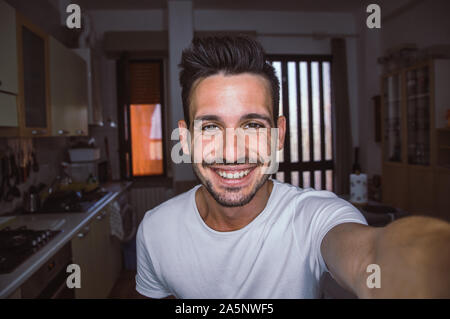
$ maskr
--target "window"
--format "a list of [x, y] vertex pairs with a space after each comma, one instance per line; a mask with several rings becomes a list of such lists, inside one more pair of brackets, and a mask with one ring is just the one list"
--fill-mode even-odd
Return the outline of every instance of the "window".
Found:
[[120, 88], [119, 99], [120, 112], [119, 116], [121, 120], [119, 124], [121, 145], [121, 169], [122, 177], [129, 179], [134, 178], [154, 176], [165, 176], [164, 133], [164, 128], [163, 73], [163, 60], [129, 60], [124, 58], [119, 62], [118, 83]]
[[287, 117], [287, 128], [284, 151], [280, 159], [279, 171], [276, 175], [277, 179], [303, 188], [310, 187], [333, 191], [333, 149], [332, 126], [331, 79], [331, 56], [268, 56], [275, 69], [280, 82], [280, 97], [279, 114]]

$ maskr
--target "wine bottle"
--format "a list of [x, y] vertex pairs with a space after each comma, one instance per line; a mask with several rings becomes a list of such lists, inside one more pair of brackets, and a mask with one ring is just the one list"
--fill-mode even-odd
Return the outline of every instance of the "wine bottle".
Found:
[[359, 151], [359, 147], [355, 147], [354, 160], [354, 162], [352, 168], [352, 173], [355, 174], [359, 174], [361, 173], [361, 169], [359, 163], [358, 155]]

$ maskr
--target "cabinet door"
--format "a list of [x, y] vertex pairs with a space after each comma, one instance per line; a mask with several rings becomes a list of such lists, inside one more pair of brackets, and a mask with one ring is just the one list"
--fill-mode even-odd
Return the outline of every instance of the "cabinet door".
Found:
[[17, 96], [12, 94], [4, 93], [0, 93], [0, 127], [18, 127], [17, 101]]
[[107, 274], [108, 278], [109, 292], [110, 292], [117, 280], [120, 274], [122, 267], [122, 252], [121, 243], [117, 237], [111, 236], [110, 225], [110, 215], [109, 213], [105, 215], [106, 233], [105, 240], [106, 238], [106, 243], [108, 266]]
[[435, 207], [434, 209], [436, 216], [450, 222], [450, 198], [449, 194], [450, 186], [450, 169], [444, 168], [437, 168], [434, 172], [435, 190], [434, 195]]
[[382, 122], [383, 130], [383, 161], [394, 162], [402, 162], [402, 149], [403, 145], [402, 126], [402, 81], [402, 77], [400, 73], [398, 73], [384, 77], [382, 84], [382, 97], [383, 105], [382, 110], [383, 118]]
[[401, 164], [393, 163], [383, 163], [382, 196], [382, 202], [404, 210], [408, 210], [408, 172], [407, 167]]
[[406, 116], [407, 138], [407, 154], [408, 164], [430, 166], [431, 136], [431, 125], [430, 121], [431, 115], [430, 80], [430, 69], [428, 65], [418, 67], [406, 71], [406, 103], [407, 107]]
[[432, 169], [430, 167], [414, 166], [416, 167], [408, 166], [408, 182], [407, 186], [408, 192], [408, 211], [413, 214], [418, 215], [436, 216], [436, 212], [434, 212], [434, 196], [433, 173]]
[[72, 248], [72, 257], [74, 263], [80, 266], [81, 274], [81, 288], [75, 288], [75, 295], [77, 299], [94, 298], [96, 287], [96, 273], [95, 266], [97, 259], [95, 247], [95, 241], [92, 235], [92, 224], [83, 228], [71, 242]]
[[19, 69], [19, 118], [22, 136], [47, 136], [50, 132], [50, 113], [48, 99], [49, 99], [48, 70], [48, 37], [43, 31], [32, 24], [19, 14], [16, 15], [17, 24], [18, 53]]
[[50, 63], [50, 100], [52, 116], [52, 135], [87, 135], [88, 125], [88, 120], [87, 79], [87, 69], [85, 61], [74, 52], [67, 48], [52, 37], [49, 38]]
[[96, 272], [97, 288], [95, 293], [97, 298], [107, 298], [109, 295], [118, 277], [121, 267], [121, 254], [120, 243], [110, 235], [110, 223], [108, 210], [106, 209], [96, 216], [94, 223], [95, 230], [93, 233], [97, 254]]
[[4, 1], [0, 0], [0, 42], [2, 47], [0, 51], [0, 90], [10, 93], [17, 94], [18, 92], [18, 69], [17, 50], [16, 27], [16, 14], [14, 9]]
[[96, 281], [95, 298], [107, 298], [112, 285], [109, 282], [108, 273], [110, 265], [109, 265], [108, 261], [107, 236], [109, 232], [109, 225], [106, 223], [105, 212], [103, 211], [96, 216], [93, 222], [94, 227], [93, 238], [95, 243], [96, 251], [96, 258], [95, 267]]

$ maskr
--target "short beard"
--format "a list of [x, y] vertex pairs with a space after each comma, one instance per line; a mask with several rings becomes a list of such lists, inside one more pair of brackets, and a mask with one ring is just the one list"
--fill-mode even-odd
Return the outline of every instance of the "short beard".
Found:
[[[271, 175], [269, 174], [263, 174], [263, 176], [250, 193], [246, 196], [238, 201], [235, 201], [225, 198], [218, 193], [214, 191], [211, 182], [205, 179], [200, 173], [195, 163], [193, 166], [193, 170], [195, 174], [201, 182], [202, 184], [207, 190], [215, 200], [218, 204], [224, 207], [240, 207], [244, 206], [250, 202], [254, 197], [259, 189], [264, 185]], [[225, 190], [227, 192], [233, 193], [237, 193], [241, 190], [239, 188], [226, 187]]]

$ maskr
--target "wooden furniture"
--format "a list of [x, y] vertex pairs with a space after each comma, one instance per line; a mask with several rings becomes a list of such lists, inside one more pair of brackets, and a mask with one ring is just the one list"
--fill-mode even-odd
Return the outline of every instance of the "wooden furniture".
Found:
[[[8, 55], [12, 54], [16, 57], [12, 59], [13, 66], [8, 68], [6, 80], [13, 96], [8, 97], [3, 96], [2, 101], [8, 103], [6, 108], [2, 107], [0, 115], [6, 118], [6, 123], [1, 123], [1, 127], [0, 132], [1, 136], [22, 136], [26, 137], [41, 136], [48, 136], [50, 131], [49, 91], [48, 64], [48, 37], [41, 29], [34, 25], [24, 17], [18, 13], [14, 12], [15, 19], [11, 18], [12, 13], [11, 8], [4, 7], [7, 9], [2, 15], [6, 14], [6, 21], [2, 21], [2, 30], [3, 30], [3, 23], [8, 31], [1, 31], [7, 33], [7, 41], [11, 43], [7, 46]], [[16, 49], [12, 45], [14, 36], [16, 39]], [[16, 106], [14, 109], [14, 97], [16, 100]], [[13, 65], [17, 61], [17, 68]], [[6, 5], [2, 2], [2, 6]]]
[[50, 98], [52, 125], [52, 136], [72, 136], [87, 135], [88, 131], [88, 120], [87, 71], [86, 62], [77, 54], [73, 51], [69, 49], [52, 37], [49, 37], [49, 55], [50, 65], [49, 69], [50, 83]]
[[46, 136], [50, 135], [51, 123], [51, 115], [49, 101], [48, 53], [48, 37], [45, 32], [30, 22], [21, 15], [17, 13], [17, 31], [19, 70], [19, 120], [20, 136], [30, 137], [37, 136]]
[[75, 296], [78, 299], [91, 298], [107, 298], [115, 283], [120, 273], [122, 266], [122, 262], [120, 242], [114, 237], [110, 236], [110, 225], [108, 208], [105, 208], [97, 214], [71, 241], [73, 262], [81, 267], [81, 288], [75, 290]]
[[448, 87], [450, 76], [450, 60], [428, 60], [409, 67], [402, 68], [382, 76], [382, 193], [382, 199], [384, 203], [403, 209], [417, 215], [427, 215], [450, 220], [450, 204], [448, 195], [450, 190], [450, 154], [446, 157], [446, 147], [450, 145], [450, 134], [445, 138], [447, 130], [443, 127], [446, 123], [445, 118], [446, 109], [450, 107], [450, 91]]
[[0, 52], [0, 126], [13, 127], [18, 127], [17, 106], [18, 82], [17, 40], [16, 37], [16, 15], [14, 9], [6, 3], [0, 0], [0, 41], [2, 44], [2, 48]]
[[0, 40], [3, 46], [0, 55], [0, 137], [30, 137], [53, 136], [76, 136], [88, 134], [88, 78], [86, 62], [73, 51], [69, 49], [50, 36], [19, 13], [4, 1], [0, 0]]

